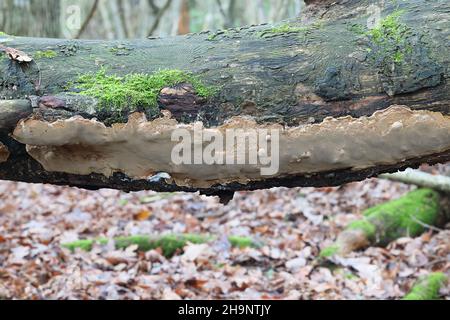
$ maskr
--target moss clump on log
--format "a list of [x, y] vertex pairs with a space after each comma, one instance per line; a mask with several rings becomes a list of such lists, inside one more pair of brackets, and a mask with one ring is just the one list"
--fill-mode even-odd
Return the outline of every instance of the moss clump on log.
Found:
[[446, 275], [440, 272], [436, 272], [422, 277], [418, 280], [411, 290], [402, 300], [434, 300], [439, 299], [439, 292], [442, 287], [447, 283], [448, 279]]
[[412, 51], [412, 47], [407, 38], [411, 35], [411, 29], [407, 25], [400, 22], [400, 18], [404, 11], [398, 10], [389, 15], [380, 21], [380, 22], [377, 26], [366, 33], [370, 38], [373, 43], [378, 49], [378, 58], [384, 61], [384, 64], [399, 63], [403, 62], [406, 54], [410, 54]]
[[320, 255], [321, 258], [327, 258], [332, 256], [338, 253], [339, 251], [340, 246], [338, 244], [334, 244], [321, 250]]
[[[178, 250], [182, 250], [184, 246], [188, 243], [200, 244], [212, 241], [216, 239], [214, 236], [205, 235], [184, 234], [180, 235], [165, 235], [160, 237], [142, 236], [117, 237], [112, 240], [114, 240], [115, 248], [122, 249], [129, 247], [131, 245], [137, 245], [139, 251], [148, 251], [154, 249], [161, 248], [164, 256], [169, 257], [174, 255]], [[68, 243], [62, 244], [62, 246], [73, 251], [77, 248], [87, 251], [91, 250], [94, 244], [106, 245], [110, 239], [104, 238], [100, 238], [98, 239], [92, 239], [80, 240]], [[233, 247], [243, 248], [248, 247], [255, 247], [259, 245], [251, 239], [245, 237], [231, 236], [227, 238]]]
[[294, 33], [305, 33], [305, 34], [310, 32], [313, 30], [321, 29], [323, 27], [323, 23], [320, 21], [304, 26], [296, 26], [291, 23], [284, 23], [262, 31], [257, 34], [261, 37], [264, 37], [270, 35], [276, 35]]
[[401, 21], [401, 17], [406, 14], [406, 10], [396, 10], [384, 18], [373, 28], [369, 30], [360, 25], [355, 24], [350, 27], [350, 31], [365, 36], [369, 42], [369, 56], [374, 64], [379, 70], [381, 82], [386, 93], [391, 96], [403, 93], [408, 93], [416, 91], [420, 88], [437, 86], [441, 83], [444, 70], [436, 59], [435, 54], [431, 53], [436, 50], [426, 40], [426, 35], [406, 24]]
[[55, 51], [51, 50], [46, 50], [44, 51], [38, 51], [34, 53], [33, 58], [36, 59], [40, 59], [44, 58], [49, 59], [55, 58], [57, 55], [57, 53]]
[[427, 225], [434, 225], [438, 222], [440, 214], [440, 198], [439, 193], [431, 189], [419, 189], [409, 193], [401, 198], [370, 208], [363, 212], [364, 218], [350, 223], [339, 236], [335, 244], [322, 250], [320, 256], [325, 258], [337, 254], [344, 254], [364, 247], [370, 244], [383, 246], [400, 237], [407, 236], [415, 237], [423, 233]]
[[92, 97], [98, 99], [100, 108], [112, 111], [119, 111], [126, 108], [130, 109], [139, 107], [145, 109], [157, 109], [157, 102], [158, 96], [161, 90], [166, 87], [171, 87], [183, 83], [188, 83], [192, 85], [198, 95], [206, 98], [215, 94], [216, 89], [205, 85], [195, 76], [182, 70], [161, 70], [152, 74], [144, 74], [132, 73], [122, 77], [115, 75], [106, 75], [106, 69], [103, 68], [96, 73], [90, 73], [79, 76], [73, 85], [78, 94]]
[[302, 32], [307, 30], [309, 28], [305, 27], [295, 27], [288, 23], [284, 23], [284, 24], [279, 25], [269, 29], [263, 31], [261, 35], [268, 34], [276, 34], [295, 33]]

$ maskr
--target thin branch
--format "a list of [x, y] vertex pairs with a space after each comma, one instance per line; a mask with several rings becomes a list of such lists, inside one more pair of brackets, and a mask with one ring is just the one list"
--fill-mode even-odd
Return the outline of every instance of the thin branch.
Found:
[[378, 176], [378, 178], [386, 179], [390, 180], [404, 183], [409, 184], [413, 184], [421, 187], [430, 188], [441, 191], [441, 192], [450, 193], [450, 177], [439, 175], [434, 175], [418, 170], [408, 169], [403, 172], [399, 172], [391, 174], [383, 174]]
[[152, 25], [148, 33], [148, 37], [152, 36], [155, 31], [158, 27], [161, 19], [164, 14], [170, 6], [172, 2], [172, 0], [167, 0], [164, 6], [161, 8], [159, 10], [156, 17], [155, 16], [155, 20]]
[[236, 17], [235, 14], [236, 2], [235, 0], [230, 0], [228, 9], [227, 22], [226, 21], [227, 26], [225, 27], [230, 28], [235, 26]]
[[87, 27], [89, 23], [92, 19], [95, 14], [96, 11], [98, 6], [99, 0], [95, 0], [95, 1], [88, 15], [82, 25], [79, 31], [75, 37], [75, 39], [79, 39], [84, 32]]
[[148, 0], [148, 3], [151, 8], [153, 12], [153, 14], [156, 14], [160, 9], [157, 5], [156, 6], [153, 0]]
[[117, 2], [119, 9], [119, 15], [125, 35], [126, 39], [130, 37], [130, 34], [128, 30], [127, 19], [126, 19], [124, 10], [123, 1], [121, 0], [117, 0]]
[[219, 10], [221, 14], [225, 20], [227, 19], [227, 15], [222, 5], [222, 4], [221, 0], [216, 0]]
[[434, 226], [432, 226], [421, 221], [416, 218], [415, 216], [411, 215], [411, 219], [423, 227], [427, 229], [434, 230], [432, 231], [441, 232], [445, 230], [438, 228]]

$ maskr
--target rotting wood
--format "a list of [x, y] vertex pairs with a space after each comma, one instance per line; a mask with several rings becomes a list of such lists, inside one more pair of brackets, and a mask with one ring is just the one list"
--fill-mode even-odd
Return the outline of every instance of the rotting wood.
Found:
[[[33, 182], [42, 182], [91, 188], [115, 188], [127, 191], [149, 189], [160, 191], [198, 191], [208, 194], [228, 195], [237, 190], [250, 190], [281, 186], [287, 187], [336, 185], [427, 163], [447, 162], [450, 158], [446, 127], [439, 125], [448, 121], [450, 93], [448, 81], [450, 74], [449, 48], [445, 45], [450, 35], [449, 9], [450, 3], [436, 0], [431, 1], [415, 0], [406, 2], [366, 1], [337, 1], [317, 10], [308, 10], [296, 20], [281, 23], [275, 26], [265, 25], [170, 38], [115, 42], [24, 38], [1, 35], [0, 42], [33, 57], [39, 52], [52, 50], [55, 54], [34, 59], [35, 66], [8, 59], [0, 60], [0, 125], [0, 139], [10, 152], [8, 160], [0, 165], [0, 179]], [[369, 161], [364, 165], [313, 166], [262, 179], [254, 176], [238, 179], [233, 175], [209, 183], [177, 184], [171, 181], [153, 181], [118, 171], [105, 175], [102, 170], [79, 174], [71, 170], [62, 172], [46, 171], [36, 159], [45, 164], [36, 154], [29, 155], [34, 145], [16, 136], [29, 147], [10, 137], [16, 124], [29, 118], [49, 124], [80, 117], [101, 123], [107, 127], [117, 123], [126, 123], [129, 115], [139, 112], [145, 114], [149, 122], [163, 118], [164, 111], [172, 111], [173, 121], [189, 126], [200, 120], [206, 128], [215, 129], [230, 122], [233, 117], [250, 117], [255, 126], [288, 126], [290, 131], [322, 126], [347, 116], [354, 120], [345, 123], [350, 127], [379, 111], [383, 112], [398, 104], [413, 115], [432, 114], [442, 118], [417, 127], [416, 134], [408, 135], [412, 127], [392, 123], [389, 128], [397, 130], [408, 146], [393, 160], [393, 149], [382, 155], [383, 135], [371, 136], [375, 129], [361, 127], [357, 141], [375, 138], [375, 143], [365, 145]], [[147, 107], [140, 105], [115, 105], [105, 108], [99, 97], [80, 96], [76, 83], [80, 76], [102, 69], [109, 75], [154, 74], [163, 69], [180, 70], [190, 74], [213, 90], [211, 95], [200, 96], [194, 83], [182, 82], [162, 88], [153, 106]], [[370, 5], [380, 7], [382, 20], [377, 30], [382, 36], [366, 28]], [[339, 151], [337, 146], [342, 140], [333, 147], [331, 134], [316, 141], [315, 148], [328, 148], [331, 153]], [[400, 42], [389, 48], [390, 32], [403, 31], [393, 36]], [[400, 28], [388, 29], [393, 23]], [[373, 126], [389, 126], [380, 122]], [[438, 130], [440, 139], [434, 139]]]

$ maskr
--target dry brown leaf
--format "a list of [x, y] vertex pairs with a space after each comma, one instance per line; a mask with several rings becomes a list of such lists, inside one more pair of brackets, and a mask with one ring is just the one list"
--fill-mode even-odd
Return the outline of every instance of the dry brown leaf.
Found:
[[143, 209], [138, 212], [138, 213], [134, 215], [134, 219], [138, 221], [143, 221], [148, 219], [152, 214], [152, 212], [148, 210], [144, 209]]
[[185, 281], [185, 283], [186, 286], [192, 287], [196, 289], [200, 289], [209, 281], [207, 280], [195, 278], [192, 278]]

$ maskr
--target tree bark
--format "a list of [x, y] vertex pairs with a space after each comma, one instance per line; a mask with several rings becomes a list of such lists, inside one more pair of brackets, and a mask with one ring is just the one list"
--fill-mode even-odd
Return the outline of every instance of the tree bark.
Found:
[[[336, 185], [427, 163], [447, 162], [450, 158], [450, 90], [449, 20], [450, 2], [435, 0], [431, 1], [417, 0], [402, 2], [345, 0], [321, 6], [311, 6], [296, 20], [273, 26], [265, 25], [194, 34], [181, 37], [116, 42], [24, 38], [5, 36], [0, 38], [3, 44], [39, 58], [28, 64], [9, 59], [1, 60], [0, 79], [0, 139], [10, 154], [8, 160], [0, 164], [0, 179], [68, 185], [92, 189], [115, 188], [127, 191], [149, 189], [160, 191], [199, 191], [206, 194], [226, 195], [238, 190], [250, 190], [273, 187], [317, 186]], [[107, 175], [104, 170], [78, 171], [67, 166], [61, 169], [61, 161], [78, 158], [64, 158], [61, 154], [76, 145], [78, 152], [93, 160], [93, 146], [98, 157], [103, 156], [97, 147], [77, 136], [72, 144], [67, 141], [46, 144], [45, 131], [51, 136], [57, 134], [54, 123], [66, 124], [77, 116], [105, 126], [101, 134], [106, 134], [113, 123], [126, 123], [129, 115], [140, 112], [146, 115], [148, 123], [168, 117], [166, 110], [172, 113], [172, 120], [190, 126], [200, 119], [205, 128], [223, 130], [228, 127], [263, 128], [281, 128], [281, 172], [269, 177], [258, 177], [246, 167], [240, 167], [237, 173], [222, 167], [192, 167], [192, 172], [180, 173], [165, 164], [153, 168], [153, 174], [163, 171], [179, 179], [147, 179], [130, 174], [120, 166]], [[205, 99], [197, 92], [192, 83], [182, 83], [174, 87], [163, 88], [158, 97], [158, 113], [141, 107], [121, 106], [123, 110], [95, 108], [99, 99], [73, 94], [80, 75], [106, 68], [108, 74], [126, 75], [134, 73], [155, 74], [158, 70], [173, 69], [189, 72], [215, 91]], [[374, 32], [367, 28], [369, 5], [379, 7], [382, 18], [391, 17], [395, 25], [381, 22]], [[57, 171], [46, 160], [55, 154], [60, 160]], [[41, 139], [28, 131], [34, 127], [45, 128]], [[50, 50], [56, 53], [56, 57], [42, 57], [41, 53]], [[82, 127], [91, 125], [86, 122], [75, 120]], [[129, 161], [135, 160], [131, 151]], [[211, 180], [204, 177], [211, 172]]]

